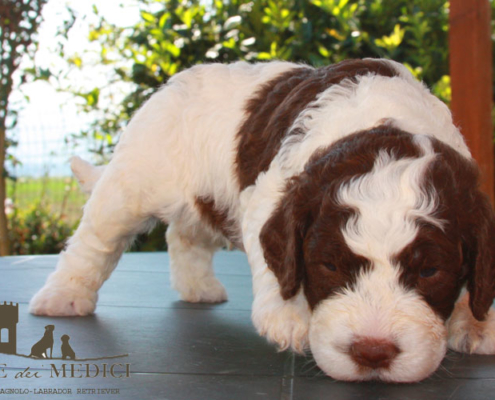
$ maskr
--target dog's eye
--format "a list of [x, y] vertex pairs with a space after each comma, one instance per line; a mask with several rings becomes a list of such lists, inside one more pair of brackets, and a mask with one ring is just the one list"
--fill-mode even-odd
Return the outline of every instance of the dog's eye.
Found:
[[437, 268], [436, 268], [430, 267], [432, 268], [425, 268], [420, 271], [420, 277], [424, 278], [428, 278], [433, 276], [438, 272]]
[[337, 269], [334, 264], [328, 263], [324, 263], [325, 268], [331, 271], [336, 271]]

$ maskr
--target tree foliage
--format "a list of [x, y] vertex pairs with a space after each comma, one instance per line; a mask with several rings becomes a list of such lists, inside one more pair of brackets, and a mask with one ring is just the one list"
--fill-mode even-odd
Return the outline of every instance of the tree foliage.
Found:
[[8, 146], [5, 135], [7, 128], [8, 117], [13, 117], [10, 124], [15, 124], [15, 112], [9, 109], [8, 100], [13, 88], [13, 75], [19, 66], [21, 59], [27, 55], [33, 55], [36, 49], [35, 35], [42, 18], [41, 11], [47, 0], [0, 0], [0, 171], [0, 220], [0, 255], [7, 255], [10, 251], [7, 223], [4, 206], [5, 200], [5, 180], [7, 173], [4, 165]]
[[[139, 106], [171, 76], [179, 71], [198, 63], [246, 60], [250, 62], [279, 59], [305, 63], [317, 66], [338, 62], [346, 58], [385, 57], [405, 63], [418, 78], [423, 80], [447, 103], [450, 99], [450, 82], [448, 74], [448, 2], [443, 0], [238, 0], [205, 2], [200, 0], [138, 0], [141, 6], [140, 21], [134, 26], [122, 28], [111, 24], [102, 17], [90, 33], [90, 40], [100, 44], [99, 63], [113, 66], [115, 71], [106, 88], [98, 87], [76, 94], [84, 99], [85, 111], [100, 110], [102, 117], [91, 129], [91, 134], [101, 142], [97, 152], [103, 153], [115, 143], [115, 138]], [[132, 83], [132, 89], [120, 104], [102, 101], [109, 87], [123, 82]], [[76, 55], [69, 60], [75, 67], [84, 68], [83, 55]]]

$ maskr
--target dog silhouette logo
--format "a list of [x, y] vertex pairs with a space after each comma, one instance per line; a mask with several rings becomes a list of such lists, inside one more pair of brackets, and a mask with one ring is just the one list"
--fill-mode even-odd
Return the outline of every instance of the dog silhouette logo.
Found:
[[41, 358], [48, 358], [48, 350], [50, 350], [50, 358], [53, 358], [53, 344], [54, 346], [53, 332], [55, 328], [53, 324], [45, 326], [45, 331], [43, 337], [36, 343], [32, 346], [31, 351], [30, 357]]
[[56, 330], [54, 325], [46, 325], [42, 337], [31, 347], [31, 351], [29, 355], [21, 354], [17, 353], [17, 325], [19, 321], [19, 315], [18, 304], [4, 302], [0, 304], [0, 353], [6, 354], [10, 354], [22, 357], [35, 359], [74, 360], [81, 361], [111, 359], [114, 358], [127, 357], [127, 354], [94, 358], [76, 358], [76, 354], [69, 342], [70, 336], [66, 334], [60, 335], [61, 345], [61, 358], [53, 357], [53, 348], [55, 344], [54, 333]]
[[73, 349], [71, 347], [69, 343], [70, 337], [66, 334], [61, 337], [62, 343], [61, 349], [62, 355], [62, 359], [66, 359], [75, 360], [75, 353]]

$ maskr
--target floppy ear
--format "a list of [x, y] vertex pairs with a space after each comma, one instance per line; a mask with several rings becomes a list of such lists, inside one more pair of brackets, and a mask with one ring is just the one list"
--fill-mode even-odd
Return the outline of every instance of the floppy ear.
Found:
[[263, 250], [265, 259], [269, 269], [273, 271], [279, 282], [281, 295], [286, 300], [296, 295], [302, 282], [304, 274], [303, 242], [309, 221], [308, 205], [301, 201], [301, 192], [298, 187], [298, 184], [293, 181], [291, 187], [287, 192], [263, 227], [260, 236], [260, 240]]
[[475, 318], [480, 321], [484, 320], [488, 311], [492, 305], [495, 295], [495, 217], [494, 212], [488, 197], [481, 192], [477, 191], [469, 205], [470, 209], [467, 214], [471, 218], [465, 223], [471, 225], [468, 229], [469, 234], [465, 243], [465, 260], [469, 269], [467, 287], [470, 294], [470, 307]]
[[467, 288], [469, 292], [470, 306], [473, 316], [480, 321], [484, 320], [495, 296], [495, 216], [493, 208], [487, 195], [481, 192], [479, 188], [479, 168], [474, 160], [466, 158], [449, 146], [437, 140], [432, 140], [435, 151], [438, 155], [436, 161], [432, 164], [431, 175], [440, 193], [444, 193], [443, 200], [446, 204], [451, 204], [457, 218], [461, 235], [463, 264], [467, 274]]

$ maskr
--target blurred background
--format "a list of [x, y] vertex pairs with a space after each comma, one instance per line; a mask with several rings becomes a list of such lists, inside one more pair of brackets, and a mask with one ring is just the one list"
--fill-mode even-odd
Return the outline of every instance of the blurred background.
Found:
[[[107, 162], [120, 134], [135, 110], [173, 74], [198, 63], [246, 60], [250, 62], [280, 59], [320, 66], [338, 62], [348, 58], [385, 57], [404, 63], [418, 79], [423, 80], [440, 99], [449, 104], [451, 100], [451, 83], [449, 71], [449, 2], [444, 0], [171, 0], [0, 0], [0, 74], [0, 134], [5, 136], [5, 160], [0, 159], [4, 167], [5, 186], [0, 189], [0, 198], [5, 197], [5, 221], [0, 217], [0, 234], [9, 238], [0, 248], [1, 254], [57, 254], [79, 221], [86, 198], [71, 175], [68, 158], [76, 154], [96, 164]], [[137, 251], [165, 250], [164, 227], [158, 227], [150, 236], [139, 238], [132, 250]]]

